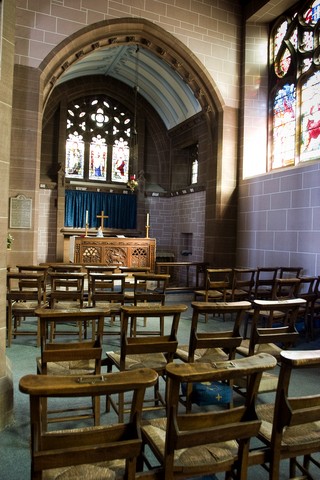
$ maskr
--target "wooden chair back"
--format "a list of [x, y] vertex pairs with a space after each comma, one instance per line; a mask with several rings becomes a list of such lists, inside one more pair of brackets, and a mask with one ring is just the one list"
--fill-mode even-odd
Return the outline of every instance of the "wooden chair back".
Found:
[[144, 273], [142, 274], [150, 273], [151, 269], [151, 267], [139, 267], [133, 266], [129, 267], [125, 266], [119, 266], [119, 269], [121, 273], [125, 273], [127, 276], [125, 284], [125, 301], [131, 303], [134, 301], [134, 274], [139, 273]]
[[302, 267], [280, 267], [279, 270], [278, 274], [279, 278], [297, 278], [300, 276], [303, 269]]
[[[102, 344], [103, 327], [105, 310], [89, 308], [76, 310], [50, 309], [42, 308], [35, 311], [40, 320], [41, 350], [41, 356], [37, 360], [37, 373], [43, 375], [57, 375], [63, 373], [72, 376], [86, 374], [97, 375], [101, 373]], [[58, 340], [51, 341], [52, 337], [49, 333], [49, 329], [54, 328], [58, 325], [66, 325], [75, 324], [75, 328], [79, 328], [79, 323], [85, 328], [88, 322], [92, 322], [96, 327], [91, 330], [94, 334], [91, 339], [80, 341], [66, 341], [61, 334]], [[66, 414], [57, 416], [55, 411], [52, 416], [44, 404], [43, 408], [43, 415], [47, 422], [50, 423], [87, 418], [94, 418], [95, 424], [99, 424], [100, 418], [100, 406], [95, 403], [88, 413], [84, 413], [80, 411], [70, 408]]]
[[[119, 371], [129, 370], [131, 371], [144, 366], [154, 369], [161, 377], [165, 378], [165, 368], [168, 363], [173, 361], [178, 344], [177, 333], [181, 314], [188, 309], [187, 305], [176, 305], [170, 306], [148, 306], [144, 305], [138, 306], [122, 306], [121, 336], [120, 343], [121, 347], [119, 352], [108, 351], [106, 360], [104, 361], [110, 373], [115, 366]], [[168, 330], [162, 335], [131, 336], [132, 327], [130, 326], [136, 321], [137, 317], [144, 317], [150, 319], [164, 318]], [[118, 415], [119, 421], [123, 420], [126, 411], [123, 396], [119, 395], [117, 402], [111, 398], [107, 398], [107, 410], [111, 405]], [[160, 391], [158, 382], [154, 392], [154, 398], [149, 401], [148, 409], [158, 409], [164, 407], [165, 402]]]
[[7, 327], [8, 347], [11, 346], [13, 336], [22, 335], [37, 335], [37, 345], [40, 345], [39, 325], [37, 321], [37, 324], [36, 332], [22, 328], [21, 323], [21, 319], [27, 317], [35, 317], [35, 310], [45, 304], [44, 281], [44, 273], [24, 272], [13, 272], [9, 271], [7, 275]]
[[87, 291], [88, 305], [92, 304], [91, 303], [91, 288], [92, 290], [91, 275], [93, 273], [101, 273], [99, 274], [108, 273], [116, 273], [117, 267], [118, 266], [106, 265], [88, 265], [84, 266], [85, 271], [86, 269], [87, 275]]
[[[73, 478], [110, 478], [114, 476], [131, 480], [136, 479], [137, 459], [141, 452], [141, 444], [140, 425], [142, 405], [146, 389], [152, 387], [157, 380], [157, 373], [150, 369], [140, 369], [133, 372], [121, 372], [103, 375], [78, 377], [62, 376], [50, 376], [28, 375], [21, 378], [18, 389], [30, 397], [31, 449], [31, 479], [41, 479], [43, 471], [55, 469], [56, 478], [61, 474], [68, 474]], [[48, 400], [52, 397], [64, 400], [68, 398], [75, 400], [79, 398], [99, 398], [103, 396], [120, 393], [128, 392], [132, 393], [132, 401], [129, 416], [127, 422], [121, 425], [111, 422], [99, 427], [93, 427], [70, 429], [59, 428], [59, 431], [48, 432], [42, 421], [43, 417], [41, 411], [44, 399]], [[122, 460], [119, 465], [115, 460]]]
[[110, 302], [124, 303], [126, 274], [116, 273], [98, 273], [94, 272], [90, 274], [91, 294], [90, 298], [92, 306], [95, 307], [98, 303], [103, 302], [103, 303]]
[[[189, 342], [188, 362], [194, 362], [196, 350], [207, 349], [214, 349], [219, 348], [227, 352], [229, 359], [233, 359], [235, 355], [236, 347], [240, 345], [242, 338], [240, 331], [243, 319], [247, 310], [251, 307], [251, 303], [247, 301], [239, 302], [192, 302], [191, 306], [193, 310]], [[202, 332], [198, 327], [200, 314], [205, 314], [218, 316], [222, 316], [226, 314], [232, 314], [234, 318], [232, 329], [218, 331], [213, 327], [210, 331]]]
[[241, 301], [243, 300], [251, 302], [255, 283], [255, 277], [257, 269], [241, 268], [233, 268], [232, 285], [232, 289], [227, 292], [227, 298], [231, 301]]
[[[298, 340], [299, 336], [295, 326], [301, 306], [305, 305], [306, 301], [304, 299], [297, 298], [284, 301], [278, 300], [255, 300], [253, 303], [253, 307], [254, 311], [249, 346], [249, 355], [253, 355], [255, 353], [257, 345], [268, 344], [276, 344], [281, 346], [281, 348], [287, 348], [292, 345]], [[259, 321], [261, 314], [266, 311], [271, 315], [275, 312], [280, 312], [286, 320], [283, 326], [260, 327]]]
[[295, 298], [297, 298], [299, 290], [300, 283], [300, 279], [296, 277], [286, 277], [282, 278], [276, 278], [275, 280], [271, 298], [273, 300], [285, 300]]
[[[43, 276], [44, 275], [42, 288], [43, 288], [44, 301], [46, 301], [46, 294], [48, 278], [48, 274], [49, 266], [45, 265], [17, 265], [16, 267], [20, 273], [43, 273]], [[28, 288], [28, 283], [24, 282], [20, 282], [20, 284], [21, 288], [24, 284], [26, 288], [27, 286]]]
[[[86, 273], [74, 271], [70, 272], [66, 271], [56, 271], [50, 273], [51, 284], [50, 295], [50, 308], [57, 308], [61, 302], [68, 302], [70, 307], [82, 308], [84, 304], [84, 288], [86, 276]], [[67, 307], [62, 305], [62, 309]]]
[[169, 274], [138, 273], [133, 273], [134, 281], [134, 302], [136, 306], [138, 303], [147, 302], [158, 302], [164, 305], [165, 301], [165, 294], [168, 283], [170, 276]]
[[[236, 478], [245, 480], [247, 476], [249, 444], [250, 438], [256, 435], [259, 430], [260, 422], [257, 418], [255, 408], [255, 402], [260, 379], [263, 372], [276, 366], [276, 361], [272, 356], [266, 354], [243, 359], [239, 359], [218, 363], [213, 367], [211, 363], [171, 363], [166, 366], [167, 384], [167, 419], [151, 419], [143, 425], [142, 433], [145, 444], [149, 446], [159, 462], [163, 471], [163, 478], [170, 480], [176, 478], [181, 478], [181, 471], [184, 478], [209, 475], [219, 472], [229, 472], [236, 470]], [[250, 376], [250, 387], [244, 404], [230, 409], [213, 409], [192, 413], [182, 413], [179, 407], [179, 400], [182, 384], [219, 381], [233, 381], [239, 376]], [[233, 454], [230, 449], [230, 441], [233, 442]]]
[[307, 340], [314, 340], [314, 323], [315, 303], [318, 297], [317, 290], [316, 286], [318, 282], [318, 277], [314, 276], [300, 276], [299, 279], [300, 280], [299, 289], [297, 296], [306, 300], [306, 305], [300, 308], [300, 315], [304, 318], [304, 322], [306, 335]]
[[[120, 369], [125, 369], [125, 362], [127, 356], [138, 354], [140, 355], [145, 354], [159, 353], [160, 352], [166, 354], [167, 362], [173, 361], [178, 343], [177, 334], [180, 318], [182, 313], [187, 310], [187, 306], [178, 304], [170, 306], [122, 306], [121, 344]], [[131, 324], [134, 323], [137, 317], [156, 318], [161, 316], [166, 319], [168, 326], [168, 332], [162, 336], [156, 335], [151, 335], [135, 337], [130, 335], [131, 328]]]
[[272, 298], [272, 294], [274, 290], [274, 285], [279, 269], [278, 267], [258, 267], [256, 274], [254, 292], [254, 299], [268, 299]]
[[[226, 301], [227, 295], [227, 290], [230, 289], [232, 280], [232, 268], [207, 268], [206, 287], [206, 291], [214, 290], [218, 290], [222, 294], [221, 301]], [[207, 301], [209, 300], [210, 296], [204, 300]]]
[[[320, 447], [320, 393], [306, 395], [304, 388], [304, 375], [298, 375], [301, 382], [300, 390], [301, 394], [294, 395], [290, 389], [290, 379], [299, 371], [303, 371], [312, 368], [319, 370], [320, 364], [320, 350], [314, 350], [298, 351], [281, 351], [280, 359], [281, 365], [280, 369], [278, 387], [274, 404], [265, 404], [257, 407], [257, 414], [263, 422], [259, 434], [259, 438], [267, 447], [265, 452], [269, 466], [269, 479], [278, 480], [280, 473], [280, 462], [286, 459], [290, 459], [290, 478], [317, 478], [309, 473], [309, 467], [312, 462], [312, 454], [318, 452]], [[299, 456], [305, 460], [302, 466], [298, 461]], [[298, 477], [296, 470], [297, 465], [302, 475]], [[320, 468], [319, 462], [315, 461], [314, 465]], [[307, 383], [307, 371], [306, 376]]]
[[[240, 346], [242, 339], [240, 329], [247, 310], [251, 307], [251, 303], [246, 301], [239, 302], [192, 302], [191, 306], [193, 310], [190, 331], [189, 344], [185, 346], [179, 345], [177, 349], [176, 356], [179, 360], [190, 363], [204, 363], [211, 362], [212, 364], [224, 360], [231, 360], [235, 358], [236, 349]], [[229, 313], [233, 319], [233, 324], [232, 328], [221, 330], [217, 330], [215, 324], [217, 315], [223, 317]], [[187, 413], [192, 410], [192, 391], [188, 386], [185, 390], [185, 394], [181, 398], [181, 402], [186, 408]], [[199, 317], [204, 314], [213, 319], [211, 329], [207, 328], [205, 332], [199, 328]], [[232, 402], [232, 395], [229, 403]], [[232, 384], [228, 386], [232, 389]]]

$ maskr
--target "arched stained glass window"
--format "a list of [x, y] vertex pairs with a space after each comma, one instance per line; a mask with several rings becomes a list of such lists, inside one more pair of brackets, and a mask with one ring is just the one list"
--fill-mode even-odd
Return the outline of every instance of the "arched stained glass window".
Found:
[[272, 130], [270, 156], [270, 164], [272, 169], [294, 165], [300, 162], [320, 158], [320, 20], [320, 0], [315, 0], [308, 2], [301, 2], [276, 21], [271, 30], [270, 39], [270, 68], [269, 72], [270, 84], [270, 126]]
[[66, 150], [65, 177], [84, 180], [108, 182], [127, 183], [129, 176], [130, 146], [131, 131], [133, 120], [132, 116], [123, 106], [104, 95], [98, 95], [78, 99], [69, 104], [67, 110], [67, 122], [66, 131], [67, 135]]

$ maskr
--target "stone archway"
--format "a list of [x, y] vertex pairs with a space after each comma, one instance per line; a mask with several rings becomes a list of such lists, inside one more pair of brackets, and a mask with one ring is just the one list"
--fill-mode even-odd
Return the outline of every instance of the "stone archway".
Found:
[[[162, 28], [145, 19], [127, 18], [119, 18], [90, 25], [76, 32], [51, 51], [39, 66], [42, 109], [40, 116], [44, 110], [51, 95], [54, 91], [56, 82], [77, 60], [99, 48], [111, 48], [116, 45], [141, 45], [144, 49], [148, 49], [178, 73], [188, 85], [201, 105], [202, 113], [206, 119], [206, 133], [208, 141], [207, 158], [204, 176], [207, 195], [205, 217], [205, 259], [214, 265], [232, 265], [235, 259], [236, 192], [237, 162], [237, 157], [227, 158], [228, 168], [223, 167], [223, 162], [225, 143], [228, 143], [228, 128], [224, 133], [224, 123], [230, 128], [229, 122], [231, 118], [233, 132], [232, 133], [235, 142], [237, 129], [236, 110], [226, 108], [219, 91], [211, 76], [196, 56], [180, 41]], [[221, 237], [228, 238], [227, 242], [221, 242]], [[231, 150], [227, 147], [226, 151], [229, 156]]]
[[54, 88], [56, 81], [67, 71], [70, 66], [80, 58], [91, 53], [96, 49], [110, 47], [117, 45], [128, 44], [140, 45], [151, 51], [165, 62], [179, 74], [189, 86], [205, 112], [222, 112], [223, 102], [217, 87], [205, 68], [189, 49], [175, 37], [160, 27], [145, 19], [125, 18], [112, 20], [104, 21], [92, 24], [78, 31], [69, 37], [50, 52], [40, 65], [43, 105], [43, 109]]

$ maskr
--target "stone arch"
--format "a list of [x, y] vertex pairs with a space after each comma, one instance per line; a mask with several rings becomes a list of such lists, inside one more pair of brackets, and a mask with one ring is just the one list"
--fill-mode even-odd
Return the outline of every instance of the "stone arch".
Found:
[[[188, 85], [199, 102], [207, 125], [207, 165], [203, 177], [205, 182], [207, 194], [205, 218], [205, 249], [209, 261], [218, 256], [215, 246], [219, 239], [219, 233], [222, 228], [226, 214], [224, 206], [229, 199], [223, 196], [223, 184], [236, 177], [236, 158], [228, 170], [226, 179], [222, 166], [223, 146], [225, 140], [223, 135], [224, 113], [228, 111], [218, 88], [210, 74], [192, 51], [174, 36], [159, 26], [145, 19], [129, 18], [120, 18], [111, 20], [106, 20], [89, 25], [71, 35], [53, 49], [40, 64], [38, 68], [40, 79], [40, 115], [42, 115], [53, 92], [57, 81], [68, 68], [81, 57], [88, 55], [96, 49], [124, 45], [140, 45], [149, 50], [165, 62], [181, 76]], [[225, 248], [222, 247], [221, 263], [225, 261]], [[233, 245], [236, 232], [231, 232]], [[232, 204], [232, 217], [236, 216]]]
[[221, 112], [223, 108], [223, 101], [218, 89], [213, 80], [203, 65], [190, 50], [180, 41], [162, 28], [145, 19], [127, 18], [108, 20], [89, 25], [71, 35], [53, 49], [39, 65], [41, 83], [43, 87], [43, 110], [58, 78], [76, 61], [81, 57], [89, 54], [94, 50], [102, 47], [126, 44], [142, 45], [166, 62], [181, 76], [191, 89], [205, 112]]

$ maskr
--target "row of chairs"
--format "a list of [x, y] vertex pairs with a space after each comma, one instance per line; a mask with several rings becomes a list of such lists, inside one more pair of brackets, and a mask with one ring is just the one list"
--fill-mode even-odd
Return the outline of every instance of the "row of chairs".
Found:
[[[296, 352], [283, 351], [279, 353], [280, 375], [275, 405], [255, 405], [262, 377], [276, 366], [277, 359], [268, 353], [254, 353], [245, 358], [235, 358], [234, 353], [239, 337], [239, 321], [235, 322], [234, 332], [226, 337], [232, 340], [232, 348], [222, 342], [224, 335], [220, 331], [220, 338], [208, 332], [208, 339], [195, 328], [195, 318], [203, 313], [235, 313], [239, 320], [248, 307], [247, 302], [220, 304], [194, 302], [188, 357], [177, 362], [172, 361], [172, 352], [179, 352], [176, 336], [176, 330], [179, 319], [184, 310], [183, 306], [148, 308], [129, 306], [123, 306], [124, 325], [139, 315], [173, 315], [174, 334], [167, 338], [168, 343], [172, 342], [170, 355], [161, 373], [145, 365], [163, 348], [163, 339], [156, 338], [127, 337], [128, 346], [122, 339], [119, 357], [123, 359], [125, 349], [129, 347], [119, 372], [110, 372], [92, 376], [85, 375], [60, 376], [54, 378], [48, 375], [28, 376], [20, 380], [20, 390], [31, 395], [32, 447], [32, 478], [41, 478], [41, 469], [69, 467], [72, 471], [75, 465], [86, 464], [77, 472], [84, 472], [91, 466], [94, 472], [96, 468], [109, 468], [109, 463], [97, 466], [95, 462], [108, 462], [112, 459], [128, 459], [121, 465], [127, 469], [126, 478], [184, 478], [218, 472], [227, 472], [230, 478], [246, 479], [248, 466], [266, 464], [272, 480], [279, 478], [279, 463], [284, 458], [291, 458], [291, 475], [298, 455], [305, 456], [304, 469], [308, 466], [312, 453], [319, 451], [320, 396], [306, 397], [295, 400], [289, 397], [289, 382], [292, 369], [320, 366], [320, 351]], [[123, 416], [119, 424], [106, 431], [105, 427], [90, 427], [52, 433], [48, 432], [43, 406], [49, 397], [97, 397], [103, 395], [109, 400], [115, 394], [118, 399], [123, 399], [129, 387], [134, 390], [140, 387], [140, 393], [135, 392], [128, 416]], [[239, 385], [239, 379], [246, 379], [246, 394], [241, 404], [228, 405], [228, 409], [209, 409], [200, 413], [190, 408], [186, 413], [181, 410], [182, 385], [224, 381], [233, 386]], [[160, 374], [164, 376], [167, 388], [165, 394], [166, 416], [141, 419], [145, 389], [158, 386]], [[299, 305], [295, 299], [284, 303], [275, 301], [268, 303], [268, 308], [282, 308], [292, 312], [297, 311]], [[253, 436], [263, 441], [263, 446], [256, 450], [250, 451], [250, 440]], [[201, 350], [214, 351], [219, 356], [196, 358]], [[151, 449], [159, 465], [151, 465], [147, 447]], [[256, 300], [253, 307], [258, 311], [266, 305]], [[131, 451], [130, 440], [135, 439], [136, 448]], [[128, 362], [128, 357], [136, 358], [136, 364]], [[49, 319], [49, 310], [44, 310], [47, 323]], [[107, 354], [108, 363], [115, 356]], [[149, 469], [142, 473], [142, 463]], [[263, 336], [267, 332], [261, 331], [258, 335]], [[141, 354], [145, 345], [145, 357]], [[42, 313], [38, 312], [44, 324]], [[231, 356], [226, 357], [229, 348]], [[189, 361], [193, 352], [193, 361]]]
[[300, 312], [300, 316], [304, 321], [306, 335], [307, 339], [314, 339], [314, 317], [319, 314], [320, 308], [320, 276], [301, 276], [302, 267], [283, 267], [279, 268], [273, 267], [262, 267], [257, 269], [243, 268], [208, 268], [205, 288], [194, 291], [194, 300], [202, 299], [205, 301], [238, 301], [243, 300], [252, 301], [256, 299], [263, 300], [284, 300], [288, 298], [304, 298], [306, 301], [305, 308]]
[[[22, 319], [35, 316], [35, 309], [46, 306], [50, 308], [81, 308], [88, 306], [112, 307], [110, 314], [111, 323], [120, 312], [120, 306], [128, 302], [133, 303], [152, 301], [164, 304], [165, 300], [165, 292], [169, 275], [144, 273], [142, 268], [134, 268], [129, 271], [124, 266], [121, 273], [114, 273], [115, 267], [86, 267], [87, 272], [80, 271], [80, 266], [66, 264], [65, 266], [59, 264], [59, 266], [49, 268], [44, 266], [18, 266], [16, 271], [8, 271], [7, 276], [7, 301], [8, 305], [7, 326], [8, 346], [11, 346], [12, 338], [18, 335], [34, 335], [34, 331], [21, 328]], [[37, 345], [40, 345], [39, 325], [37, 325]], [[160, 332], [164, 326], [160, 324]], [[79, 331], [79, 336], [84, 332]]]

